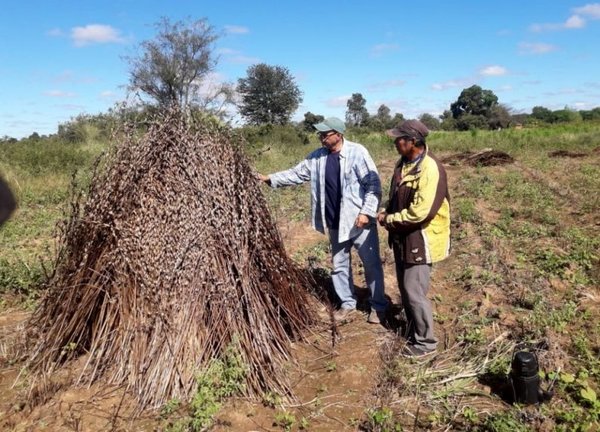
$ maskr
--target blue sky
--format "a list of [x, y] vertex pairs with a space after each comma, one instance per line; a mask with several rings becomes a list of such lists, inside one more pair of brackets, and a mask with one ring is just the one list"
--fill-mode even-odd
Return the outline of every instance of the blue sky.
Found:
[[409, 119], [426, 112], [436, 115], [447, 109], [464, 88], [477, 84], [494, 92], [502, 103], [519, 112], [530, 112], [533, 106], [540, 105], [553, 109], [589, 109], [600, 105], [600, 3], [560, 0], [452, 1], [284, 1], [226, 1], [144, 1], [138, 0], [70, 1], [31, 0], [11, 3], [10, 12], [3, 12], [0, 19], [0, 136], [25, 137], [36, 131], [41, 134], [56, 133], [58, 125], [81, 113], [94, 114], [103, 112], [125, 97], [129, 67], [122, 57], [134, 54], [137, 44], [154, 36], [154, 25], [163, 15], [173, 21], [187, 18], [206, 18], [222, 35], [214, 46], [221, 59], [211, 80], [234, 82], [245, 76], [248, 66], [260, 62], [287, 67], [296, 78], [305, 99], [293, 118], [301, 120], [305, 111], [344, 118], [347, 99], [354, 93], [362, 93], [372, 114], [382, 103]]

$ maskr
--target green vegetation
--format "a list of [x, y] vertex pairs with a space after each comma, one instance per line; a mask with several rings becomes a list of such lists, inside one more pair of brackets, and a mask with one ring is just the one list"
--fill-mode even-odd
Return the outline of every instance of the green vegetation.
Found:
[[247, 77], [238, 79], [237, 91], [241, 98], [239, 106], [239, 113], [251, 124], [258, 125], [269, 124], [283, 125], [288, 124], [292, 115], [297, 109], [302, 100], [302, 94], [293, 76], [287, 68], [280, 66], [273, 66], [261, 63], [250, 66], [247, 71]]
[[0, 258], [0, 293], [13, 292], [29, 297], [38, 295], [34, 289], [42, 278], [44, 265], [50, 268], [53, 257], [52, 251], [56, 224], [68, 209], [69, 196], [72, 185], [78, 190], [84, 190], [89, 182], [94, 159], [107, 147], [107, 143], [99, 138], [99, 129], [81, 118], [79, 129], [85, 130], [85, 142], [66, 142], [58, 136], [0, 143], [0, 172], [7, 181], [17, 199], [18, 208], [14, 215], [0, 230], [0, 242], [3, 246]]
[[[453, 262], [437, 281], [440, 285], [460, 292], [458, 298], [449, 298], [446, 291], [434, 292], [436, 321], [447, 333], [449, 352], [441, 353], [438, 362], [422, 364], [395, 357], [385, 358], [379, 381], [387, 396], [366, 407], [362, 418], [344, 419], [365, 430], [413, 430], [416, 424], [423, 428], [486, 431], [516, 431], [535, 430], [543, 424], [548, 430], [593, 430], [599, 426], [600, 330], [597, 324], [600, 238], [597, 223], [599, 205], [600, 175], [597, 152], [600, 145], [600, 125], [592, 120], [520, 129], [432, 132], [428, 141], [432, 150], [441, 157], [492, 148], [515, 157], [516, 163], [495, 167], [457, 165], [450, 166], [453, 212]], [[61, 129], [61, 136], [33, 137], [19, 141], [7, 140], [0, 143], [0, 170], [17, 196], [20, 208], [0, 230], [0, 294], [20, 294], [22, 307], [34, 306], [38, 282], [43, 279], [44, 267], [51, 270], [56, 224], [65, 216], [71, 192], [86, 192], [95, 158], [110, 147], [106, 128], [113, 120], [81, 117]], [[166, 430], [201, 430], [209, 426], [226, 398], [244, 391], [238, 386], [246, 368], [233, 351], [198, 375], [196, 394], [191, 401], [172, 400], [160, 410]], [[562, 356], [560, 370], [547, 358], [548, 370], [542, 370], [544, 386], [553, 385], [554, 396], [551, 402], [540, 406], [532, 417], [520, 406], [507, 407], [500, 400], [500, 393], [483, 393], [482, 387], [504, 380], [510, 367], [511, 351], [517, 341], [533, 344], [549, 343]], [[292, 126], [263, 125], [239, 128], [247, 154], [259, 172], [268, 173], [292, 167], [320, 145], [314, 134]], [[264, 186], [263, 191], [275, 218], [281, 222], [297, 221], [308, 226], [310, 215], [308, 185], [274, 191]], [[386, 191], [396, 154], [388, 136], [360, 127], [348, 130], [347, 138], [365, 144], [380, 168], [383, 186]], [[270, 418], [280, 430], [307, 430], [319, 421], [312, 415], [287, 409], [280, 394], [264, 394], [263, 405], [275, 409]], [[301, 264], [310, 257], [319, 263], [329, 260], [326, 240], [301, 250], [293, 258]], [[324, 360], [321, 369], [336, 375], [340, 364]], [[496, 409], [478, 409], [477, 404], [465, 405], [482, 397]], [[582, 153], [584, 157], [551, 156], [557, 150]]]

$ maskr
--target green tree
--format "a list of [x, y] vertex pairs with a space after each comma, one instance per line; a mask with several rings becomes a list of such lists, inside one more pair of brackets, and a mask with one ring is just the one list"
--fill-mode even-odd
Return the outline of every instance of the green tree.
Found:
[[532, 117], [538, 120], [549, 123], [552, 123], [554, 120], [553, 114], [551, 110], [542, 106], [536, 106], [532, 108], [531, 118]]
[[508, 107], [501, 104], [493, 105], [488, 114], [488, 127], [491, 129], [507, 128], [511, 123], [511, 115], [510, 110]]
[[391, 112], [390, 108], [383, 104], [378, 108], [376, 115], [367, 117], [367, 121], [363, 122], [363, 126], [366, 126], [374, 130], [378, 131], [382, 131], [392, 127], [392, 119]]
[[474, 85], [463, 90], [456, 101], [451, 104], [451, 110], [454, 118], [457, 119], [465, 114], [488, 117], [489, 112], [498, 102], [497, 96], [490, 90], [483, 90], [479, 85]]
[[36, 132], [33, 132], [27, 139], [30, 141], [39, 141], [41, 139], [40, 135]]
[[456, 120], [455, 125], [458, 130], [467, 130], [477, 128], [490, 128], [490, 119], [494, 114], [495, 118], [492, 123], [497, 123], [498, 117], [502, 110], [494, 108], [498, 105], [498, 97], [490, 90], [485, 90], [476, 84], [463, 90], [456, 101], [451, 104], [450, 108], [453, 118]]
[[580, 113], [566, 107], [563, 109], [554, 111], [553, 114], [554, 122], [578, 122], [582, 120]]
[[459, 118], [455, 119], [455, 125], [457, 130], [464, 131], [476, 129], [487, 129], [488, 125], [486, 117], [482, 115], [466, 114], [462, 114]]
[[284, 124], [288, 123], [292, 115], [297, 109], [302, 100], [302, 93], [288, 69], [281, 66], [273, 66], [262, 63], [248, 67], [247, 77], [238, 79], [237, 91], [242, 97], [238, 107], [241, 115], [252, 124]]
[[440, 115], [441, 124], [440, 125], [440, 129], [447, 131], [456, 130], [456, 121], [453, 116], [452, 111], [448, 110], [445, 110], [442, 115]]
[[306, 131], [311, 132], [315, 130], [313, 126], [315, 124], [323, 121], [324, 120], [324, 116], [314, 114], [309, 111], [304, 114], [304, 119], [300, 124], [301, 128]]
[[580, 114], [583, 120], [600, 120], [600, 107], [596, 107], [591, 110], [583, 110], [579, 111]]
[[382, 123], [385, 128], [387, 128], [391, 126], [391, 119], [392, 121], [391, 111], [389, 107], [388, 108], [385, 104], [381, 104], [378, 109], [375, 117]]
[[346, 121], [349, 125], [354, 126], [363, 126], [367, 122], [369, 115], [368, 111], [366, 107], [366, 100], [361, 93], [353, 93], [351, 97], [347, 102]]
[[441, 123], [439, 119], [428, 113], [423, 113], [419, 118], [420, 121], [430, 130], [436, 130], [440, 129], [440, 127]]
[[403, 114], [397, 112], [391, 120], [391, 127], [395, 127], [400, 125], [401, 123], [405, 121]]
[[213, 46], [218, 37], [213, 28], [206, 19], [178, 21], [173, 23], [164, 16], [155, 26], [158, 32], [154, 39], [143, 41], [138, 48], [139, 55], [126, 58], [130, 65], [129, 90], [136, 92], [141, 92], [161, 107], [176, 104], [184, 108], [197, 108], [222, 115], [225, 106], [231, 102], [233, 97], [233, 87], [229, 84], [209, 82], [217, 63]]

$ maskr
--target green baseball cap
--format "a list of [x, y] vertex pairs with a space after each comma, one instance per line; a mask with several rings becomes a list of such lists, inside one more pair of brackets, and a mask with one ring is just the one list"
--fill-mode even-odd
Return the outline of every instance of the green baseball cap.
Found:
[[319, 123], [314, 124], [314, 128], [320, 132], [324, 132], [332, 130], [339, 133], [344, 133], [346, 128], [345, 123], [337, 117], [330, 117]]

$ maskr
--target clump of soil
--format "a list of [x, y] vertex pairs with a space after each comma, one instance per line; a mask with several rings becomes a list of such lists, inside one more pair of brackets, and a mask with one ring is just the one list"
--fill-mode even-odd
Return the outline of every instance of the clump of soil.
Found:
[[505, 152], [489, 149], [485, 149], [478, 152], [464, 152], [448, 156], [442, 159], [442, 162], [451, 165], [460, 165], [460, 164], [472, 166], [492, 166], [509, 164], [514, 162], [514, 158]]

